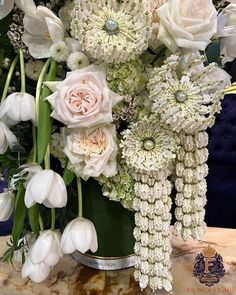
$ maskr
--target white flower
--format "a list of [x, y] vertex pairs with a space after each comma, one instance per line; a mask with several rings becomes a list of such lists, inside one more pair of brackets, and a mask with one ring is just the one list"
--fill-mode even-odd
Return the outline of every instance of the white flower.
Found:
[[206, 46], [211, 42], [211, 39], [217, 30], [217, 12], [211, 0], [194, 0], [196, 1], [188, 0], [183, 1], [181, 0], [171, 0], [173, 1], [168, 1], [157, 10], [157, 14], [160, 19], [160, 25], [158, 39], [164, 43], [172, 52], [176, 51], [178, 47], [183, 48], [188, 48], [192, 49], [205, 50]]
[[34, 11], [33, 7], [31, 13], [26, 9], [26, 14], [24, 18], [24, 33], [22, 37], [23, 42], [28, 46], [31, 56], [37, 59], [47, 58], [51, 56], [50, 48], [53, 43], [57, 43], [64, 40], [64, 29], [63, 24], [59, 18], [55, 16], [53, 12], [47, 8], [42, 6], [38, 6]]
[[37, 173], [42, 170], [42, 167], [40, 165], [36, 164], [26, 164], [19, 167], [20, 171], [19, 173], [13, 175], [13, 176], [10, 183], [10, 187], [14, 190], [16, 189], [16, 183], [20, 180], [24, 180], [24, 185], [26, 188], [28, 184], [32, 177]]
[[55, 43], [53, 44], [50, 49], [50, 54], [54, 60], [58, 62], [59, 63], [66, 61], [68, 57], [69, 53], [69, 49], [67, 45], [64, 41], [59, 41], [61, 42]]
[[14, 0], [4, 0], [0, 2], [0, 20], [4, 18], [10, 13], [13, 8], [14, 4]]
[[67, 193], [65, 184], [61, 176], [52, 170], [47, 169], [47, 170], [40, 171], [33, 176], [29, 182], [26, 188], [25, 199], [25, 203], [28, 208], [32, 207], [34, 204], [38, 203], [43, 204], [47, 207], [52, 208], [60, 208], [65, 206], [67, 202]]
[[67, 225], [62, 235], [61, 242], [61, 247], [62, 251], [66, 254], [70, 254], [77, 250], [83, 253], [87, 252], [89, 250], [93, 251], [91, 252], [96, 252], [98, 248], [97, 235], [96, 230], [92, 222], [84, 218], [76, 218]]
[[11, 190], [6, 190], [2, 193], [0, 193], [0, 221], [4, 221], [8, 220], [11, 216], [13, 212], [14, 208], [14, 200], [13, 195]]
[[[122, 98], [110, 90], [108, 87], [106, 79], [106, 71], [104, 67], [91, 65], [91, 66], [72, 72], [68, 73], [66, 78], [64, 81], [57, 83], [47, 83], [45, 84], [55, 92], [50, 96], [47, 99], [54, 109], [51, 116], [69, 126], [69, 128], [82, 127], [89, 127], [104, 123], [108, 123], [112, 122], [112, 107], [122, 99]], [[55, 87], [51, 87], [52, 84]]]
[[26, 64], [25, 70], [27, 77], [35, 81], [38, 81], [39, 76], [44, 65], [44, 62], [40, 60], [29, 60]]
[[67, 65], [69, 69], [73, 71], [89, 66], [90, 63], [88, 58], [84, 53], [80, 52], [74, 52], [70, 54], [67, 61]]
[[30, 258], [30, 256], [28, 256], [22, 268], [22, 278], [24, 278], [29, 277], [32, 281], [36, 283], [40, 283], [44, 281], [49, 276], [51, 268], [47, 265], [44, 263], [37, 264], [33, 264]]
[[17, 144], [17, 139], [15, 135], [12, 132], [7, 126], [4, 122], [0, 121], [0, 154], [4, 154], [7, 150], [8, 146], [11, 148], [15, 145]]
[[50, 267], [55, 266], [63, 256], [60, 245], [61, 235], [59, 232], [50, 230], [45, 230], [47, 231], [42, 232], [32, 247], [29, 255], [32, 263], [34, 264], [38, 264], [43, 263]]
[[222, 37], [221, 44], [221, 54], [223, 58], [222, 60], [223, 64], [233, 61], [236, 57], [236, 54], [235, 50], [236, 46], [236, 1], [235, 4], [231, 4], [226, 7], [220, 14], [218, 18], [218, 26], [217, 37]]
[[117, 152], [116, 138], [116, 134], [115, 127], [111, 125], [104, 126], [89, 128], [78, 128], [73, 130], [67, 137], [66, 145], [64, 151], [70, 161], [69, 167], [79, 176], [86, 180], [90, 177], [97, 177], [102, 174], [107, 177], [114, 176], [117, 172], [116, 158]]
[[33, 96], [27, 93], [21, 93], [16, 92], [8, 96], [3, 102], [0, 107], [0, 118], [8, 125], [13, 125], [17, 124], [22, 121], [27, 121], [31, 120], [34, 124], [36, 120], [35, 100]]

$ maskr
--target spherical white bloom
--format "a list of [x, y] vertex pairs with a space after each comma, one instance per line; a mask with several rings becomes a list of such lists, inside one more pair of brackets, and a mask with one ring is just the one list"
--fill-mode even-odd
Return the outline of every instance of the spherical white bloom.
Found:
[[42, 167], [40, 165], [36, 164], [26, 164], [19, 167], [20, 172], [16, 174], [14, 174], [12, 178], [10, 183], [10, 187], [14, 190], [16, 189], [16, 183], [21, 180], [25, 181], [24, 182], [24, 186], [27, 187], [28, 184], [32, 177], [37, 173], [42, 170]]
[[111, 125], [104, 125], [104, 126], [88, 128], [79, 128], [72, 130], [70, 134], [67, 136], [66, 145], [64, 151], [70, 162], [68, 167], [76, 173], [76, 174], [84, 179], [88, 179], [90, 177], [97, 177], [102, 174], [107, 177], [112, 177], [117, 173], [117, 169], [116, 158], [118, 149], [116, 143], [116, 134], [115, 127]]
[[99, 60], [109, 63], [113, 62], [118, 63], [133, 59], [147, 49], [151, 30], [150, 24], [151, 20], [151, 14], [149, 9], [146, 5], [145, 0], [133, 0], [132, 2], [125, 0], [120, 3], [116, 0], [112, 1], [104, 1], [90, 0], [89, 4], [85, 1], [75, 1], [76, 5], [74, 10], [74, 14], [71, 25], [71, 34], [76, 38], [81, 41], [83, 49], [88, 55]]
[[13, 125], [17, 124], [22, 121], [27, 121], [31, 120], [34, 124], [36, 120], [35, 100], [33, 96], [27, 93], [20, 93], [16, 92], [16, 93], [11, 94], [1, 103], [0, 108], [0, 116], [1, 120], [5, 122], [8, 125]]
[[6, 190], [2, 193], [0, 193], [0, 221], [7, 221], [11, 216], [13, 212], [14, 208], [14, 199], [13, 194], [11, 190]]
[[69, 55], [69, 49], [67, 45], [64, 41], [60, 41], [56, 43], [55, 44], [54, 42], [50, 48], [50, 55], [53, 59], [59, 63], [66, 61]]
[[33, 264], [30, 258], [30, 256], [28, 256], [22, 268], [22, 278], [26, 278], [29, 277], [32, 281], [36, 283], [40, 283], [47, 279], [48, 275], [49, 276], [51, 268], [43, 262], [38, 264]]
[[41, 72], [42, 69], [44, 65], [44, 62], [40, 60], [29, 60], [26, 64], [25, 68], [25, 72], [28, 78], [32, 80], [37, 81]]
[[233, 61], [236, 57], [235, 46], [236, 48], [236, 1], [235, 4], [231, 4], [226, 7], [220, 14], [218, 17], [218, 26], [217, 37], [222, 37], [221, 44], [221, 54], [223, 58], [222, 60], [223, 64]]
[[[89, 127], [104, 123], [108, 123], [112, 122], [112, 107], [123, 99], [109, 89], [106, 79], [106, 70], [104, 67], [91, 65], [91, 66], [72, 72], [68, 73], [66, 78], [64, 81], [57, 83], [56, 88], [52, 88], [55, 92], [50, 96], [47, 99], [53, 107], [52, 117], [66, 124], [69, 128], [82, 127]], [[49, 88], [50, 84], [48, 84]]]
[[75, 1], [68, 0], [70, 1], [66, 1], [65, 5], [59, 10], [59, 17], [63, 24], [65, 28], [65, 29], [69, 31], [71, 22], [72, 20], [72, 10], [73, 10], [75, 5], [74, 2]]
[[195, 0], [194, 2], [191, 0], [174, 0], [165, 2], [157, 11], [157, 14], [160, 19], [160, 25], [158, 39], [166, 45], [172, 52], [176, 51], [178, 47], [185, 48], [202, 50], [203, 51], [211, 41], [211, 39], [217, 30], [217, 12], [211, 0]]
[[174, 139], [172, 134], [168, 131], [160, 127], [159, 123], [154, 120], [150, 119], [151, 120], [144, 120], [130, 125], [130, 129], [125, 130], [123, 133], [123, 138], [121, 142], [122, 154], [123, 159], [124, 159], [129, 167], [141, 173], [155, 173], [165, 168], [175, 159], [176, 143]]
[[60, 245], [61, 235], [59, 232], [50, 230], [45, 230], [47, 231], [42, 232], [31, 248], [30, 253], [29, 255], [32, 263], [34, 264], [38, 264], [43, 263], [50, 267], [55, 266], [63, 256]]
[[4, 18], [12, 11], [14, 4], [14, 0], [4, 0], [0, 2], [0, 20]]
[[37, 59], [46, 58], [51, 56], [50, 48], [53, 43], [57, 43], [64, 40], [64, 29], [63, 24], [59, 18], [55, 16], [53, 12], [47, 8], [43, 6], [39, 6], [36, 8], [35, 6], [30, 13], [26, 8], [23, 7], [23, 10], [25, 10], [26, 14], [24, 18], [24, 33], [22, 37], [23, 42], [28, 46], [31, 56]]
[[47, 169], [37, 172], [31, 179], [28, 184], [26, 188], [25, 199], [25, 205], [29, 208], [36, 204], [36, 203], [43, 204], [47, 207], [52, 208], [60, 208], [65, 206], [67, 202], [67, 193], [65, 184], [61, 176], [52, 170]]
[[83, 253], [87, 252], [89, 250], [93, 251], [91, 252], [96, 252], [98, 248], [97, 235], [96, 230], [92, 222], [84, 218], [76, 218], [67, 225], [62, 235], [61, 242], [61, 247], [62, 251], [66, 254], [70, 254], [77, 250]]
[[4, 154], [7, 150], [9, 145], [10, 149], [11, 148], [15, 145], [17, 144], [17, 139], [15, 135], [12, 132], [7, 126], [4, 122], [0, 121], [0, 154]]
[[67, 65], [69, 69], [73, 71], [78, 70], [85, 67], [89, 66], [90, 63], [88, 58], [84, 53], [80, 52], [74, 52], [70, 54], [67, 60]]
[[[172, 55], [166, 60], [164, 65], [159, 68], [154, 69], [150, 76], [151, 76], [149, 83], [150, 97], [153, 101], [153, 112], [160, 117], [161, 123], [165, 126], [176, 132], [185, 131], [183, 132], [188, 134], [203, 130], [214, 125], [215, 119], [215, 114], [221, 110], [220, 100], [223, 99], [224, 95], [225, 80], [221, 75], [218, 79], [218, 68], [215, 64], [211, 64], [205, 67], [204, 66], [201, 58], [196, 58], [187, 66], [181, 72], [182, 64], [182, 57], [179, 55]], [[199, 62], [202, 66], [198, 72], [191, 71]], [[213, 71], [216, 75], [213, 78]]]

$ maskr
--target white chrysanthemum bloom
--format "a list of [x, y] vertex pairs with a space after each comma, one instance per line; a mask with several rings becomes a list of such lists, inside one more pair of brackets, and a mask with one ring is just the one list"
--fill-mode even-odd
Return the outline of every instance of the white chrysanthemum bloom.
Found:
[[131, 127], [123, 132], [123, 139], [121, 143], [122, 152], [122, 156], [125, 160], [128, 166], [136, 171], [140, 173], [154, 174], [158, 171], [164, 169], [175, 159], [176, 143], [175, 139], [173, 137], [172, 133], [160, 127], [159, 123], [155, 122], [156, 121], [150, 119], [131, 124]]
[[84, 53], [80, 52], [74, 52], [70, 54], [67, 60], [67, 65], [69, 69], [73, 71], [78, 70], [85, 67], [89, 66], [90, 63], [88, 58]]
[[71, 34], [82, 43], [83, 50], [94, 58], [110, 63], [120, 63], [134, 58], [148, 48], [148, 41], [151, 31], [151, 15], [150, 8], [146, 6], [145, 0], [135, 0], [131, 1], [125, 0], [120, 3], [120, 1], [113, 0], [107, 1], [104, 0], [100, 1], [95, 0], [85, 1], [81, 1], [77, 0], [74, 11], [73, 10], [74, 16], [71, 25]]
[[[179, 55], [172, 55], [166, 60], [164, 65], [156, 69], [151, 73], [151, 77], [149, 83], [150, 97], [153, 102], [153, 113], [159, 116], [161, 123], [169, 128], [173, 131], [178, 132], [183, 131], [189, 134], [200, 131], [212, 126], [215, 121], [215, 114], [220, 112], [221, 108], [220, 100], [224, 98], [224, 89], [227, 78], [222, 71], [214, 63], [204, 67], [201, 57], [197, 57], [187, 64], [186, 64], [184, 69], [181, 68], [183, 58]], [[198, 70], [196, 71], [196, 66], [198, 66]]]
[[66, 61], [69, 55], [69, 49], [67, 45], [64, 41], [59, 41], [61, 42], [55, 43], [50, 47], [50, 54], [54, 60], [58, 62], [59, 63]]
[[44, 65], [44, 62], [40, 60], [29, 60], [26, 64], [25, 71], [28, 78], [32, 80], [37, 81], [41, 72], [42, 69]]

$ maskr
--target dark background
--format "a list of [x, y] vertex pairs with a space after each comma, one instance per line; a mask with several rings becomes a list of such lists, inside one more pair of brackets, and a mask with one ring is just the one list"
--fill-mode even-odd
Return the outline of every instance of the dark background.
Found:
[[[208, 226], [221, 227], [236, 228], [236, 95], [227, 95], [222, 102], [222, 112], [217, 116], [216, 125], [208, 131], [209, 133], [209, 152], [210, 154], [208, 163], [209, 165], [209, 176], [207, 177], [208, 185], [208, 192], [207, 194], [208, 202], [206, 206], [206, 222]], [[0, 235], [4, 235], [10, 233], [11, 230], [12, 220], [5, 222], [0, 222]], [[226, 69], [232, 77], [232, 82], [236, 81], [236, 59], [235, 62], [227, 65]]]

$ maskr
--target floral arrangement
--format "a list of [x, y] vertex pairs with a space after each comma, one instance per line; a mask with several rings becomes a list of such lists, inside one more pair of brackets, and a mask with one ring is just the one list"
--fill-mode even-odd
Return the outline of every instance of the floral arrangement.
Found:
[[[120, 202], [126, 208], [134, 213], [135, 263], [134, 277], [142, 289], [149, 287], [154, 291], [158, 289], [172, 290], [171, 259], [171, 209], [174, 202], [176, 207], [174, 229], [185, 241], [191, 238], [201, 240], [206, 228], [204, 220], [207, 186], [205, 178], [208, 173], [208, 135], [206, 130], [214, 125], [216, 114], [220, 112], [224, 93], [235, 93], [235, 86], [230, 87], [230, 76], [221, 68], [236, 57], [236, 1], [188, 0], [78, 0], [73, 1], [53, 0], [35, 3], [31, 0], [2, 0], [0, 6], [1, 29], [7, 33], [1, 37], [0, 59], [1, 68], [0, 145], [1, 181], [7, 178], [8, 186], [0, 195], [0, 220], [5, 221], [13, 214], [12, 238], [4, 259], [11, 262], [19, 261], [23, 264], [22, 275], [38, 283], [44, 281], [64, 254], [70, 254], [77, 250], [84, 253], [90, 250], [95, 253], [99, 246], [95, 227], [91, 221], [83, 217], [81, 180], [95, 179], [101, 186], [104, 197]], [[67, 207], [68, 197], [78, 194], [78, 218], [68, 221], [61, 233], [56, 227], [56, 209]], [[73, 189], [76, 182], [77, 192]]]

